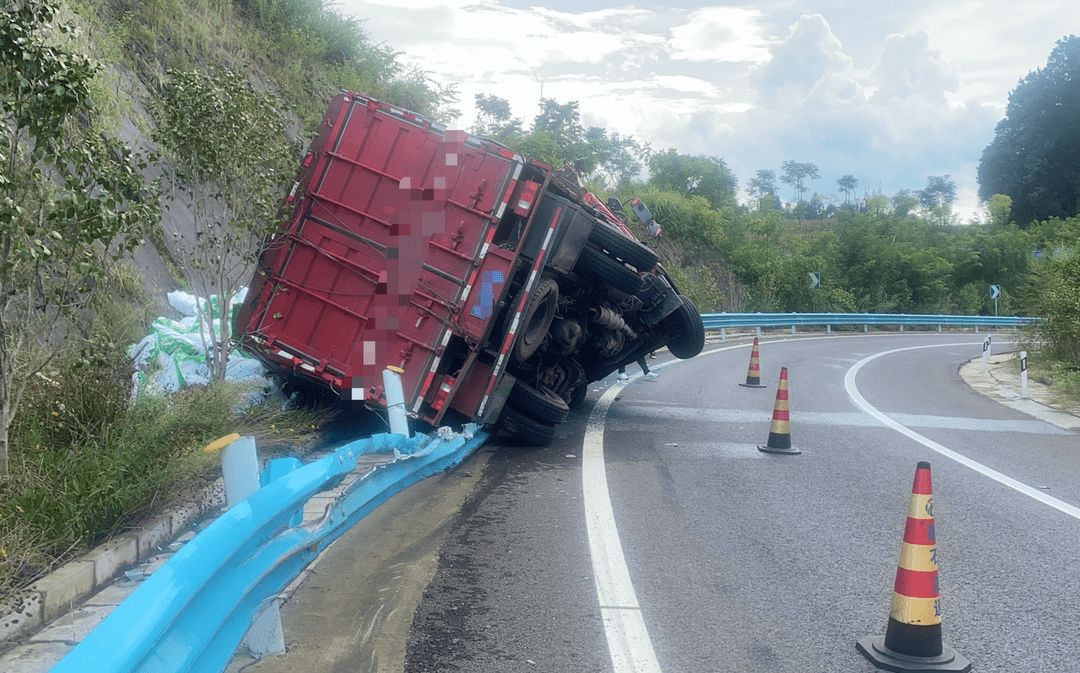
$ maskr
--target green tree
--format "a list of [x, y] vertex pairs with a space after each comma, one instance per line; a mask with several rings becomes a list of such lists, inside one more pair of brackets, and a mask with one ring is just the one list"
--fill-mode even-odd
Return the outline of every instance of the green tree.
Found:
[[845, 204], [850, 202], [850, 200], [858, 186], [859, 180], [852, 175], [848, 174], [843, 176], [837, 180], [837, 185], [845, 196]]
[[495, 138], [505, 144], [520, 136], [522, 129], [522, 123], [520, 119], [513, 118], [509, 102], [505, 99], [494, 95], [475, 94], [475, 103], [478, 113], [477, 127], [473, 131], [479, 135]]
[[987, 210], [989, 214], [990, 222], [995, 228], [1003, 228], [1008, 224], [1010, 215], [1012, 210], [1012, 199], [1008, 195], [1000, 194], [993, 194], [987, 203]]
[[46, 0], [6, 0], [0, 4], [0, 148], [0, 475], [8, 472], [9, 430], [28, 383], [69, 346], [76, 322], [85, 315], [94, 285], [103, 277], [109, 264], [136, 247], [142, 227], [156, 216], [156, 201], [143, 191], [142, 160], [121, 143], [102, 136], [84, 124], [90, 117], [88, 86], [98, 69], [84, 56], [74, 53], [49, 33], [52, 28], [62, 36], [72, 33], [68, 26], [56, 21], [57, 6]]
[[919, 197], [910, 190], [905, 189], [899, 191], [892, 199], [892, 205], [895, 216], [899, 218], [904, 218], [913, 213], [919, 205], [920, 201]]
[[807, 162], [798, 162], [791, 160], [783, 161], [782, 168], [783, 173], [780, 179], [783, 183], [791, 186], [795, 189], [796, 195], [796, 203], [801, 202], [803, 193], [807, 190], [806, 181], [819, 179], [820, 177], [818, 168], [815, 164]]
[[930, 216], [935, 223], [942, 225], [950, 223], [952, 218], [952, 206], [956, 199], [956, 186], [950, 175], [940, 176], [928, 176], [926, 187], [918, 192], [919, 202], [922, 207]]
[[1013, 199], [1013, 211], [1020, 222], [1030, 222], [1055, 217], [1069, 217], [1080, 212], [1080, 85], [1080, 37], [1068, 36], [1058, 41], [1045, 66], [1025, 76], [1010, 94], [1005, 117], [997, 125], [993, 141], [984, 149], [977, 172], [980, 198], [987, 201], [994, 194], [1006, 194]]
[[776, 181], [777, 180], [775, 171], [768, 169], [759, 169], [756, 173], [755, 177], [750, 180], [748, 190], [750, 195], [755, 198], [759, 209], [777, 209], [781, 207], [776, 192], [777, 188]]
[[662, 189], [670, 189], [676, 193], [688, 196], [700, 196], [706, 199], [713, 208], [734, 207], [736, 203], [737, 179], [722, 159], [717, 157], [693, 156], [679, 154], [675, 149], [671, 148], [654, 154], [649, 159], [649, 183]]
[[1050, 356], [1075, 369], [1080, 367], [1080, 254], [1073, 252], [1063, 258], [1043, 260], [1035, 273], [1033, 314], [1041, 318], [1036, 328], [1044, 348]]
[[[168, 176], [171, 204], [190, 206], [194, 221], [190, 231], [173, 231], [171, 242], [182, 273], [199, 301], [203, 340], [210, 358], [212, 378], [223, 380], [229, 355], [230, 323], [227, 318], [228, 302], [251, 276], [259, 243], [278, 228], [280, 221], [276, 216], [297, 162], [295, 147], [288, 141], [283, 123], [270, 97], [255, 91], [244, 76], [229, 71], [219, 70], [210, 73], [170, 71], [156, 114], [158, 123], [154, 138], [168, 154], [174, 168]], [[217, 310], [208, 299], [216, 294], [219, 304]]]

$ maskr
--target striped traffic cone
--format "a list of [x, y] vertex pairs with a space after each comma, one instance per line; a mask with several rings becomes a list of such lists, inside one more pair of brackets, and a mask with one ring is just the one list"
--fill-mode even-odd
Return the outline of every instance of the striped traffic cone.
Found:
[[857, 641], [856, 646], [876, 667], [891, 671], [937, 671], [963, 673], [971, 670], [971, 663], [942, 643], [941, 617], [930, 463], [921, 460], [917, 466], [891, 605], [886, 636], [867, 636]]
[[781, 370], [768, 441], [765, 446], [758, 446], [759, 450], [770, 453], [787, 454], [800, 454], [801, 450], [791, 448], [790, 435], [788, 389], [788, 380], [787, 367], [781, 368]]
[[745, 383], [739, 383], [740, 386], [755, 388], [763, 388], [767, 386], [760, 384], [759, 344], [758, 340], [755, 336], [752, 348], [749, 366]]

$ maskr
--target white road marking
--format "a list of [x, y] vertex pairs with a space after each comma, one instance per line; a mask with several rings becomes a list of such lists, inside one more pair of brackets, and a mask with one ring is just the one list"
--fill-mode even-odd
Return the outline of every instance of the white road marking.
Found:
[[950, 342], [950, 344], [936, 344], [896, 349], [881, 352], [863, 359], [850, 368], [845, 376], [845, 387], [852, 400], [867, 413], [891, 428], [929, 448], [998, 482], [1075, 518], [1080, 520], [1080, 508], [1073, 506], [1003, 474], [931, 440], [897, 422], [869, 404], [859, 392], [855, 384], [856, 376], [863, 366], [880, 357], [906, 351], [938, 347], [958, 345]]
[[[600, 398], [591, 412], [583, 441], [582, 460], [583, 490], [588, 540], [597, 594], [614, 673], [661, 673], [624, 556], [611, 504], [604, 459], [604, 428], [608, 412], [615, 399], [625, 386], [640, 378], [642, 373], [631, 374], [627, 381], [614, 383]], [[853, 384], [855, 373], [863, 364], [885, 353], [881, 353], [857, 363], [844, 380], [850, 394], [859, 395]], [[770, 343], [842, 338], [864, 338], [872, 335], [853, 335], [841, 337], [831, 336], [793, 338], [770, 340]], [[751, 346], [750, 341], [703, 351], [700, 356]], [[675, 360], [649, 367], [655, 372], [683, 361]], [[902, 427], [880, 414], [879, 419], [889, 427]], [[1057, 501], [1036, 491], [1031, 495], [1041, 500]], [[873, 415], [879, 413], [863, 400], [863, 408]], [[941, 446], [940, 451], [954, 453]], [[958, 345], [950, 342], [939, 346]], [[962, 462], [968, 460], [955, 454]]]
[[[722, 423], [759, 423], [771, 419], [771, 410], [721, 409], [679, 406], [659, 406], [650, 404], [621, 404], [618, 409], [620, 430], [640, 429], [640, 425], [627, 425], [622, 421], [648, 420], [647, 426], [654, 424], [656, 419], [668, 419], [711, 424]], [[982, 432], [1010, 432], [1035, 434], [1068, 435], [1068, 431], [1040, 420], [1012, 420], [946, 417], [927, 415], [905, 414], [892, 414], [892, 418], [899, 423], [909, 426]], [[881, 427], [881, 422], [861, 412], [820, 412], [798, 411], [796, 420], [799, 424], [856, 427]], [[792, 401], [794, 417], [797, 398]]]
[[[583, 441], [582, 460], [583, 491], [588, 539], [596, 589], [614, 673], [661, 673], [625, 560], [615, 520], [608, 487], [604, 457], [604, 428], [608, 411], [622, 388], [642, 377], [642, 372], [631, 374], [627, 381], [616, 382], [602, 395], [591, 412]], [[747, 343], [718, 348], [701, 353], [705, 355], [730, 349], [750, 347]], [[660, 370], [678, 362], [672, 361], [650, 368]]]
[[595, 583], [614, 673], [647, 672], [660, 673], [661, 669], [655, 655], [626, 564], [611, 504], [605, 469], [603, 439], [607, 410], [628, 381], [615, 383], [603, 394], [591, 413], [583, 442], [583, 485], [587, 530]]

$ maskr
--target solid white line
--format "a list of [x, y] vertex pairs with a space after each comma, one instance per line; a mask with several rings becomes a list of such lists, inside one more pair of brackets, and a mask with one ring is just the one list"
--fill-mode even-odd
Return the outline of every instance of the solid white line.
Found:
[[[583, 441], [582, 458], [583, 492], [588, 540], [597, 594], [614, 673], [661, 673], [624, 556], [611, 503], [604, 459], [604, 429], [608, 412], [615, 399], [625, 386], [641, 377], [641, 372], [631, 375], [627, 381], [614, 383], [600, 398], [591, 412]], [[775, 339], [768, 343], [841, 338], [863, 338], [868, 335], [830, 336]], [[698, 357], [751, 346], [751, 341], [705, 350]], [[681, 362], [677, 360], [653, 366], [652, 370], [661, 370]]]
[[583, 443], [582, 473], [587, 530], [595, 583], [614, 673], [661, 672], [640, 609], [625, 560], [611, 504], [605, 469], [603, 439], [607, 411], [617, 395], [628, 382], [618, 382], [605, 392], [595, 406], [590, 416]]
[[926, 348], [960, 345], [955, 343], [902, 348], [886, 351], [870, 356], [856, 363], [845, 375], [845, 387], [852, 400], [867, 413], [891, 428], [929, 448], [998, 482], [1075, 518], [1080, 520], [1080, 508], [1074, 506], [1057, 499], [943, 446], [893, 420], [868, 403], [866, 399], [860, 394], [855, 384], [856, 375], [863, 366], [878, 358], [895, 353]]
[[[588, 539], [596, 589], [614, 673], [661, 673], [626, 563], [611, 504], [604, 458], [604, 432], [607, 414], [615, 399], [625, 386], [641, 377], [642, 373], [638, 372], [625, 381], [615, 383], [602, 395], [591, 412], [583, 441], [582, 458], [583, 491]], [[701, 355], [750, 346], [746, 343], [713, 349]], [[673, 361], [651, 368], [657, 370], [666, 368], [679, 361]]]

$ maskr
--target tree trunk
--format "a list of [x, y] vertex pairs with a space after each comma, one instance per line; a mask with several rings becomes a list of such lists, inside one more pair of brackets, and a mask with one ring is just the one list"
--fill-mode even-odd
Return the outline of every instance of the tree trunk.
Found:
[[13, 416], [11, 412], [11, 403], [9, 394], [10, 388], [5, 381], [0, 381], [0, 476], [6, 476], [9, 472], [9, 429]]

